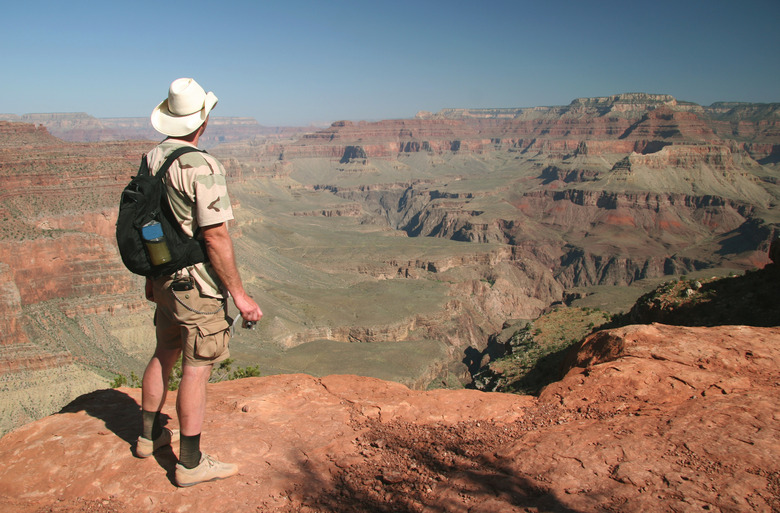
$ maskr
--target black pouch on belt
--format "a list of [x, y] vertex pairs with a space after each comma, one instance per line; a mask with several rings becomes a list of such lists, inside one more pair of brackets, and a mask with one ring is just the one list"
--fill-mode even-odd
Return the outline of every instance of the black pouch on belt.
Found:
[[174, 279], [171, 285], [171, 289], [175, 291], [186, 291], [194, 289], [194, 284], [192, 278], [188, 276], [181, 276]]

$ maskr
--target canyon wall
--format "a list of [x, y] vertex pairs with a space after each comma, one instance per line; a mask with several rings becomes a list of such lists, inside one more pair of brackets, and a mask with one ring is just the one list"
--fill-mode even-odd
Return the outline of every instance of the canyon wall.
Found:
[[82, 321], [89, 316], [101, 317], [118, 311], [133, 312], [143, 307], [138, 281], [126, 271], [119, 260], [114, 238], [118, 194], [136, 170], [148, 142], [81, 144], [66, 143], [52, 136], [43, 128], [23, 123], [0, 122], [0, 178], [4, 186], [0, 198], [0, 285], [3, 290], [2, 321], [3, 329], [0, 338], [0, 371], [5, 385], [1, 407], [6, 414], [0, 429], [4, 431], [18, 422], [31, 420], [92, 387], [106, 383], [110, 372], [106, 362], [122, 362], [125, 357], [106, 356], [105, 349], [115, 344], [108, 333], [86, 329]]

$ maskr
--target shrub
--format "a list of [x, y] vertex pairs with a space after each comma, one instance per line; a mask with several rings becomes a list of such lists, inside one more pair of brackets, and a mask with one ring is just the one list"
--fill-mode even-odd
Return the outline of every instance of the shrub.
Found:
[[[229, 358], [218, 364], [213, 370], [209, 382], [211, 383], [238, 379], [250, 377], [258, 377], [262, 375], [258, 366], [239, 367], [233, 371], [232, 367], [234, 360]], [[128, 386], [132, 388], [139, 388], [141, 385], [141, 379], [132, 371], [129, 378], [122, 374], [118, 374], [110, 384], [111, 388], [118, 388], [124, 386]], [[181, 381], [182, 373], [182, 364], [180, 358], [174, 366], [169, 377], [168, 386], [168, 390], [173, 391], [178, 390]]]

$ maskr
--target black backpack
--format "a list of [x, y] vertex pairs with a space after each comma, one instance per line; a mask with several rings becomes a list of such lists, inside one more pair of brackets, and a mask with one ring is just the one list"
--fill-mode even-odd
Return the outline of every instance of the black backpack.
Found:
[[[171, 164], [183, 154], [194, 151], [205, 152], [190, 146], [184, 146], [175, 150], [168, 156], [156, 175], [151, 175], [145, 155], [142, 159], [137, 176], [132, 179], [122, 192], [116, 226], [116, 237], [119, 250], [123, 263], [133, 273], [149, 277], [156, 277], [173, 274], [178, 270], [191, 265], [208, 260], [204, 242], [187, 236], [181, 229], [169, 205], [164, 179]], [[171, 256], [170, 261], [160, 265], [153, 265], [144, 244], [141, 234], [141, 227], [155, 220], [162, 224], [162, 232]]]

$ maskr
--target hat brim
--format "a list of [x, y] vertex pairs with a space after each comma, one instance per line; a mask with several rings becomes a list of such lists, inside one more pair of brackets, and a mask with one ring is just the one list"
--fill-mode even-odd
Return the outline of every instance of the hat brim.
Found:
[[169, 111], [167, 98], [158, 105], [153, 111], [151, 115], [151, 122], [153, 127], [159, 132], [165, 135], [175, 137], [188, 135], [198, 129], [206, 120], [211, 110], [216, 106], [218, 99], [213, 92], [208, 92], [205, 99], [204, 106], [201, 110], [189, 115], [181, 116], [173, 114]]

